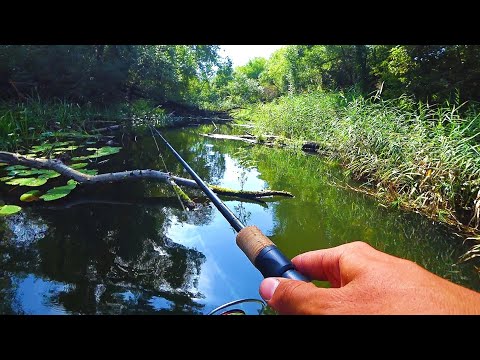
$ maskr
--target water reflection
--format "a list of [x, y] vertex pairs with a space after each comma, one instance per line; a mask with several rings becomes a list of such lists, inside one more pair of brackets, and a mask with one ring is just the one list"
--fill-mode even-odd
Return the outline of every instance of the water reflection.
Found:
[[[29, 204], [20, 214], [0, 219], [0, 313], [33, 314], [205, 314], [224, 303], [241, 298], [258, 298], [258, 286], [262, 277], [235, 244], [235, 233], [218, 211], [207, 202], [200, 191], [188, 189], [188, 194], [205, 202], [204, 206], [193, 212], [184, 212], [174, 193], [168, 186], [145, 181], [125, 184], [112, 184], [78, 188], [69, 198], [46, 204]], [[239, 189], [256, 190], [267, 187], [292, 191], [296, 198], [261, 202], [248, 202], [230, 198], [223, 199], [244, 223], [257, 225], [290, 257], [305, 251], [333, 246], [357, 239], [365, 240], [381, 250], [413, 260], [442, 276], [480, 291], [479, 279], [472, 264], [456, 265], [458, 257], [466, 249], [459, 246], [459, 240], [444, 229], [415, 214], [408, 214], [392, 209], [380, 208], [371, 198], [331, 185], [335, 181], [345, 181], [342, 172], [334, 165], [310, 156], [228, 141], [207, 139], [196, 134], [209, 131], [205, 128], [164, 132], [170, 142], [202, 178], [211, 183]], [[140, 136], [138, 142], [125, 143], [124, 150], [101, 167], [101, 172], [140, 168], [166, 169], [150, 136]], [[168, 171], [188, 177], [180, 164], [165, 150], [161, 149]], [[23, 191], [0, 188], [5, 199], [12, 203]]]

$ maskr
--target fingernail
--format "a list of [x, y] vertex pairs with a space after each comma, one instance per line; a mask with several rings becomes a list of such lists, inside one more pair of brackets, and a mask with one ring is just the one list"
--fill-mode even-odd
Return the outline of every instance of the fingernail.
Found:
[[262, 282], [260, 286], [259, 292], [261, 296], [265, 301], [269, 301], [272, 297], [279, 283], [279, 280], [274, 278], [267, 278], [262, 281]]

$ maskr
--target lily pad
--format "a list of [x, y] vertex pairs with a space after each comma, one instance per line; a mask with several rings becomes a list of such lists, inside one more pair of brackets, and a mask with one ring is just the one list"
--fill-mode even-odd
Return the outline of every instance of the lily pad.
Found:
[[47, 182], [48, 178], [42, 178], [38, 177], [40, 178], [18, 178], [7, 181], [6, 184], [11, 185], [15, 185], [26, 186], [35, 187], [43, 185]]
[[77, 163], [69, 165], [72, 169], [80, 169], [85, 167], [89, 164], [87, 163]]
[[73, 180], [69, 180], [65, 186], [61, 186], [53, 188], [47, 191], [48, 192], [43, 195], [39, 197], [45, 201], [53, 201], [62, 198], [66, 196], [76, 187], [77, 183], [77, 182]]
[[8, 165], [8, 163], [4, 163], [0, 162], [0, 167], [2, 167]]
[[96, 175], [98, 174], [98, 170], [94, 169], [79, 169], [78, 171], [84, 174], [89, 175]]
[[91, 151], [95, 151], [95, 153], [90, 155], [81, 156], [77, 157], [73, 157], [72, 160], [76, 161], [77, 160], [84, 160], [88, 159], [97, 158], [110, 155], [117, 153], [121, 150], [121, 147], [114, 147], [106, 146], [98, 149], [96, 148], [87, 148], [87, 150]]
[[13, 170], [21, 170], [30, 169], [26, 166], [22, 165], [11, 165], [13, 166], [9, 166], [4, 169], [9, 171]]
[[14, 205], [5, 205], [1, 207], [0, 208], [0, 216], [6, 216], [14, 214], [20, 211], [22, 208], [18, 206]]
[[43, 170], [37, 169], [28, 169], [24, 170], [13, 170], [8, 173], [8, 175], [13, 176], [29, 176], [41, 174], [43, 173]]
[[55, 148], [56, 151], [73, 151], [82, 146], [83, 145], [69, 145], [71, 146], [63, 147]]
[[47, 179], [59, 177], [61, 174], [53, 170], [40, 170], [42, 171], [39, 176], [38, 178]]
[[45, 143], [41, 145], [36, 145], [31, 147], [30, 151], [34, 153], [41, 152], [51, 151], [53, 149], [58, 150], [62, 147], [66, 146], [72, 143], [72, 141], [65, 141], [65, 142]]
[[0, 181], [3, 181], [4, 182], [14, 178], [13, 176], [8, 176], [0, 178]]
[[39, 196], [43, 193], [41, 191], [37, 190], [31, 190], [21, 195], [20, 200], [26, 202], [30, 202], [37, 201], [39, 200]]

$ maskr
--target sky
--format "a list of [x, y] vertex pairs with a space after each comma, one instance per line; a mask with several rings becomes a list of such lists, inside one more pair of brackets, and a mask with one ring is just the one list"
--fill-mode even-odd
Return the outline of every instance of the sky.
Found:
[[220, 48], [219, 54], [225, 57], [228, 56], [232, 61], [233, 67], [245, 65], [251, 58], [258, 57], [262, 57], [267, 58], [276, 50], [285, 45], [221, 45]]

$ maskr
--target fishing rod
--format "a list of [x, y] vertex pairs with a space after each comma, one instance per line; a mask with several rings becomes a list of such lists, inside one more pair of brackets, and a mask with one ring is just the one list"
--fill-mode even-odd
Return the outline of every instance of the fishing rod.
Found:
[[306, 277], [297, 271], [292, 263], [275, 245], [269, 238], [264, 235], [258, 227], [254, 226], [245, 226], [236, 216], [207, 185], [195, 172], [169, 143], [155, 127], [149, 125], [164, 142], [178, 160], [192, 177], [205, 194], [212, 202], [238, 234], [236, 237], [236, 243], [245, 254], [254, 266], [261, 272], [264, 277], [282, 277], [296, 280], [307, 281], [311, 281]]

